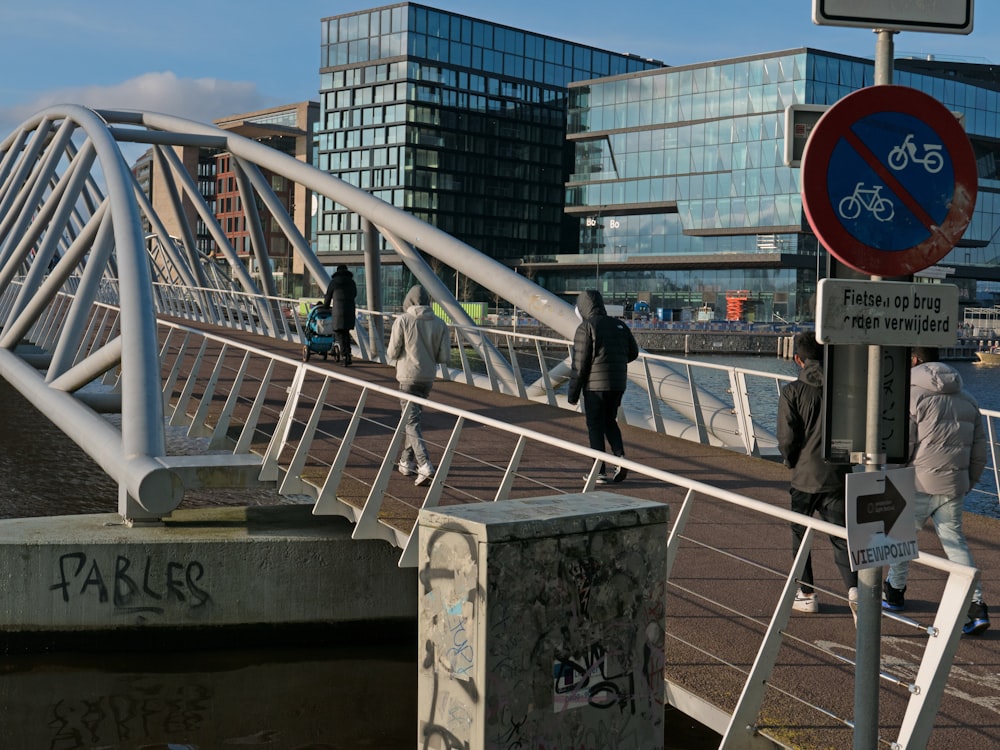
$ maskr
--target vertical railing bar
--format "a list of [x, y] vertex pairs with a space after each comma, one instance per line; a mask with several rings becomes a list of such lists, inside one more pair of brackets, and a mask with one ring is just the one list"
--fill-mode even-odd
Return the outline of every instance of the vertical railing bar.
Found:
[[514, 480], [516, 476], [526, 443], [526, 438], [523, 434], [518, 436], [518, 439], [509, 462], [494, 498], [494, 502], [508, 499]]
[[[162, 395], [164, 412], [169, 411], [170, 406], [169, 400], [179, 375], [180, 368], [183, 360], [186, 354], [191, 333], [186, 331], [174, 360], [174, 363], [167, 378], [163, 381]], [[165, 346], [161, 351], [165, 355], [168, 353]]]
[[405, 438], [405, 428], [412, 405], [408, 399], [401, 412], [401, 416], [386, 452], [385, 457], [373, 482], [368, 496], [352, 534], [352, 539], [383, 539], [395, 545], [394, 533], [378, 522], [378, 517], [389, 481], [395, 468], [396, 459]]
[[646, 389], [651, 416], [655, 430], [659, 434], [665, 434], [665, 427], [660, 407], [660, 400], [656, 394], [648, 359], [642, 356], [641, 363], [643, 368], [646, 385]]
[[698, 390], [694, 383], [693, 370], [690, 364], [686, 365], [688, 386], [689, 395], [691, 399], [692, 407], [692, 412], [694, 416], [700, 443], [705, 445], [709, 444], [708, 432], [704, 414], [700, 405], [700, 400], [698, 397]]
[[229, 428], [235, 408], [238, 403], [242, 386], [248, 367], [251, 354], [245, 350], [244, 356], [222, 410], [218, 418], [209, 443], [209, 448], [219, 450], [228, 446], [230, 439], [228, 435]]
[[255, 398], [234, 450], [234, 454], [249, 453], [256, 430], [257, 425], [266, 397], [266, 393], [269, 386], [275, 365], [274, 359], [268, 361], [268, 367], [261, 381], [258, 392]]
[[551, 378], [541, 345], [541, 340], [536, 338], [534, 342], [539, 365], [540, 372], [546, 395], [547, 403], [551, 406], [557, 406], [557, 403]]
[[208, 381], [203, 392], [197, 409], [192, 419], [187, 433], [189, 437], [208, 437], [211, 433], [207, 426], [207, 419], [217, 386], [220, 375], [223, 369], [223, 362], [228, 352], [228, 343], [223, 343]]
[[[104, 342], [111, 340], [116, 334], [119, 328], [120, 316], [120, 311], [116, 308], [108, 308], [106, 313], [115, 317], [107, 330], [107, 334], [104, 338]], [[120, 379], [121, 367], [116, 370], [108, 370], [102, 379], [102, 384], [116, 389], [120, 389]], [[97, 350], [100, 342], [98, 337], [91, 348], [91, 353]], [[102, 332], [107, 324], [107, 314], [102, 322]]]
[[355, 521], [355, 509], [340, 501], [336, 494], [340, 480], [347, 463], [356, 434], [361, 422], [368, 393], [368, 389], [364, 388], [359, 396], [357, 404], [340, 443], [336, 456], [314, 506], [313, 515], [341, 515]]
[[696, 496], [694, 490], [689, 489], [686, 493], [680, 509], [676, 516], [670, 533], [668, 537], [667, 548], [666, 580], [670, 580], [673, 564], [679, 551], [679, 546], [686, 524], [694, 505], [694, 500]]
[[187, 406], [190, 401], [200, 370], [208, 343], [208, 339], [203, 337], [198, 352], [195, 356], [186, 380], [170, 418], [167, 423], [172, 426], [179, 426], [188, 422]]
[[306, 463], [309, 451], [312, 445], [319, 422], [324, 409], [330, 381], [330, 377], [324, 377], [323, 382], [312, 411], [299, 440], [280, 487], [279, 493], [284, 495], [299, 494], [315, 494], [316, 490], [302, 480], [301, 475]]
[[307, 369], [305, 365], [299, 365], [296, 369], [291, 383], [286, 392], [286, 399], [263, 459], [262, 468], [260, 478], [265, 481], [278, 481], [280, 470], [280, 456], [289, 436], [301, 393]]
[[522, 374], [520, 370], [516, 349], [516, 341], [512, 336], [509, 340], [510, 344], [508, 350], [511, 366], [515, 380], [515, 389], [518, 395], [522, 400], [527, 398], [526, 390]]
[[813, 528], [807, 527], [792, 567], [787, 578], [779, 601], [758, 651], [757, 656], [744, 684], [743, 690], [731, 715], [728, 726], [718, 750], [728, 750], [747, 747], [747, 736], [753, 734], [764, 698], [767, 685], [774, 668], [775, 661], [783, 640], [783, 633], [786, 627], [798, 586], [797, 581], [800, 577], [810, 553], [813, 539]]

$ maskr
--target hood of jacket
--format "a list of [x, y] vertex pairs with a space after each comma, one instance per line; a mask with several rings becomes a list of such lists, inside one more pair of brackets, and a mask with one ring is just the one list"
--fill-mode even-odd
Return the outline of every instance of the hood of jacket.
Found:
[[958, 393], [963, 389], [963, 382], [959, 373], [948, 365], [941, 362], [927, 362], [912, 368], [910, 372], [910, 378], [911, 386], [918, 387], [933, 393], [947, 394]]
[[581, 318], [585, 320], [595, 315], [607, 315], [606, 309], [600, 292], [596, 290], [584, 290], [579, 293], [576, 304], [576, 308]]
[[823, 386], [824, 376], [822, 363], [816, 360], [805, 360], [802, 368], [799, 373], [798, 380], [815, 387], [820, 388]]
[[413, 285], [404, 298], [403, 303], [403, 309], [408, 310], [413, 307], [420, 306], [428, 306], [430, 302], [429, 296], [424, 288], [420, 285]]

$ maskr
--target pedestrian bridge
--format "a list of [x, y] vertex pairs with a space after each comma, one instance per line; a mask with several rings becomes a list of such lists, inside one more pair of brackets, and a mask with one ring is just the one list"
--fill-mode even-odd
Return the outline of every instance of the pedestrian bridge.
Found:
[[[774, 398], [784, 378], [750, 370], [716, 367], [645, 353], [632, 365], [625, 462], [581, 446], [582, 418], [561, 396], [575, 319], [571, 306], [466, 245], [349, 186], [259, 144], [208, 126], [152, 113], [96, 112], [68, 105], [41, 112], [0, 144], [0, 374], [93, 458], [120, 485], [117, 512], [130, 524], [155, 522], [180, 507], [192, 488], [271, 486], [290, 501], [310, 503], [315, 515], [341, 515], [352, 523], [354, 539], [381, 539], [399, 549], [398, 565], [417, 566], [414, 530], [419, 509], [457, 503], [485, 502], [592, 490], [601, 461], [625, 463], [630, 480], [615, 490], [672, 504], [668, 559], [672, 611], [667, 651], [686, 654], [666, 675], [670, 702], [719, 732], [724, 747], [799, 746], [815, 734], [840, 747], [850, 731], [853, 627], [846, 602], [833, 585], [824, 591], [834, 617], [805, 622], [788, 616], [805, 556], [817, 534], [844, 536], [844, 530], [784, 510], [787, 477], [773, 457], [774, 438], [758, 417], [760, 404]], [[384, 356], [387, 317], [377, 288], [370, 287], [356, 338], [356, 366], [301, 361], [302, 321], [293, 301], [274, 296], [257, 206], [267, 207], [319, 287], [329, 277], [271, 195], [263, 169], [282, 174], [358, 214], [365, 239], [367, 278], [377, 278], [382, 252], [395, 252], [451, 317], [456, 356], [427, 401], [407, 396], [402, 403], [420, 402], [438, 470], [430, 487], [417, 487], [393, 471], [403, 436], [399, 394]], [[936, 593], [933, 609], [894, 621], [904, 665], [883, 675], [890, 723], [883, 731], [899, 747], [926, 747], [946, 687], [974, 572], [923, 552], [918, 563]], [[191, 226], [178, 243], [142, 195], [118, 148], [123, 141], [152, 144], [176, 195], [198, 202], [198, 193], [169, 147], [193, 143], [229, 151], [238, 167], [261, 279], [251, 278], [204, 205], [199, 216], [214, 229], [226, 266], [196, 255]], [[548, 337], [473, 325], [422, 256], [432, 256], [508, 300], [552, 331]], [[807, 667], [823, 682], [839, 680], [844, 689], [803, 696], [797, 674]], [[789, 556], [787, 524], [794, 520], [810, 528], [799, 556]], [[169, 436], [179, 430], [203, 446], [196, 454], [172, 452]]]

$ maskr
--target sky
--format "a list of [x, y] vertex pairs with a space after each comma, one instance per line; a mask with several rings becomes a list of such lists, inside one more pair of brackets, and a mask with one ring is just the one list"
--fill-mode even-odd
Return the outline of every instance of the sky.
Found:
[[[336, 0], [294, 0], [288, 3], [253, 0], [96, 0], [0, 0], [0, 140], [35, 113], [55, 104], [72, 103], [95, 108], [139, 109], [167, 113], [205, 122], [230, 115], [319, 97], [320, 19], [390, 3]], [[590, 0], [426, 0], [422, 4], [602, 48], [660, 60], [671, 66], [808, 46], [868, 58], [874, 57], [876, 36], [868, 29], [814, 25], [810, 0]], [[895, 36], [896, 55], [928, 55], [984, 63], [1000, 62], [1000, 1], [982, 0], [975, 4], [974, 31], [968, 35], [903, 32]], [[963, 3], [969, 0], [937, 0]]]

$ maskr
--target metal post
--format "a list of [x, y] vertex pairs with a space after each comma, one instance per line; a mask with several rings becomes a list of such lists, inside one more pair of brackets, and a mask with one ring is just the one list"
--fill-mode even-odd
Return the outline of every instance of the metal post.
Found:
[[[858, 570], [858, 615], [856, 639], [854, 730], [853, 750], [866, 750], [877, 746], [878, 734], [881, 619], [881, 589], [882, 567], [872, 567]], [[880, 419], [881, 405], [881, 364], [882, 350], [878, 345], [869, 346], [867, 397], [865, 471], [880, 471], [884, 459], [881, 450]]]
[[[856, 663], [853, 749], [866, 750], [878, 746], [880, 649], [881, 627], [881, 597], [882, 567], [860, 569], [858, 576], [858, 617], [856, 639]], [[881, 422], [882, 346], [873, 345], [868, 347], [865, 471], [881, 471], [884, 467], [885, 456], [882, 452], [880, 429]], [[875, 85], [890, 85], [893, 77], [894, 31], [876, 30]], [[882, 280], [880, 276], [871, 276], [872, 281]]]

